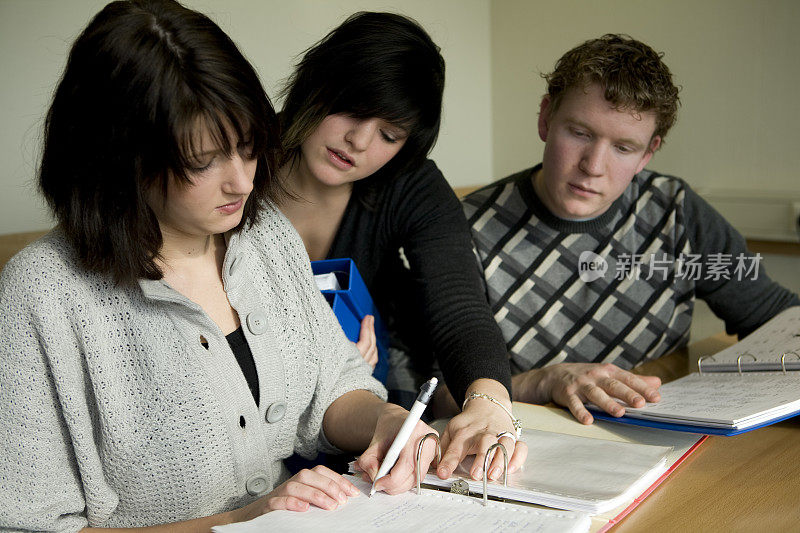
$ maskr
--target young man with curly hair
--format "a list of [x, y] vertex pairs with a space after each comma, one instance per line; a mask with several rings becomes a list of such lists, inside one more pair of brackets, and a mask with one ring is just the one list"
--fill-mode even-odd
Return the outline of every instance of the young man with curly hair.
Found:
[[679, 100], [670, 70], [651, 47], [627, 36], [611, 34], [584, 42], [561, 57], [552, 73], [544, 76], [549, 84], [540, 106], [538, 132], [545, 145], [542, 162], [476, 191], [463, 200], [493, 311], [506, 340], [512, 369], [514, 399], [533, 403], [554, 402], [568, 407], [577, 419], [588, 424], [594, 420], [583, 404], [590, 401], [616, 417], [625, 413], [617, 398], [636, 408], [659, 399], [660, 378], [629, 373], [632, 367], [670, 352], [688, 343], [694, 300], [701, 297], [725, 323], [728, 333], [744, 336], [787, 307], [800, 304], [798, 297], [769, 279], [758, 267], [760, 258], [747, 250], [744, 238], [681, 179], [644, 169], [675, 121]]

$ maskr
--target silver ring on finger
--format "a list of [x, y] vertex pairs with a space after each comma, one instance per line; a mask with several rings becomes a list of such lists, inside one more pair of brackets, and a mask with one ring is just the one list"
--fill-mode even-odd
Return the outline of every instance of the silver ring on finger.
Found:
[[498, 433], [495, 437], [499, 439], [503, 437], [507, 437], [511, 439], [516, 443], [518, 439], [517, 440], [517, 436], [513, 433], [509, 431], [503, 431], [505, 432]]

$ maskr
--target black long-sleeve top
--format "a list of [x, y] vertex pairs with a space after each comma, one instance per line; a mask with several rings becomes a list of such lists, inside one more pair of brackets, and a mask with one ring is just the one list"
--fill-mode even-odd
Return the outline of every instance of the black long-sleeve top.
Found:
[[373, 184], [374, 195], [368, 208], [359, 198], [360, 190], [357, 183], [329, 252], [328, 258], [350, 257], [354, 260], [360, 273], [392, 335], [391, 344], [407, 351], [413, 360], [437, 358], [446, 382], [458, 405], [463, 401], [467, 388], [475, 379], [488, 378], [502, 382], [510, 392], [510, 366], [502, 334], [490, 311], [472, 248], [470, 232], [458, 199], [433, 161], [427, 160], [417, 170], [390, 177], [382, 176], [378, 187]]

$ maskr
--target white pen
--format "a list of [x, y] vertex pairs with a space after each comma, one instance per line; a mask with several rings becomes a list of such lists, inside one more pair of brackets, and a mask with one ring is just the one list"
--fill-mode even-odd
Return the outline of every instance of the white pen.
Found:
[[432, 396], [438, 382], [437, 378], [433, 377], [421, 386], [419, 394], [408, 415], [386, 454], [381, 464], [373, 482], [369, 495], [370, 497], [376, 492], [375, 487], [375, 482], [387, 474], [395, 464], [401, 451], [406, 444], [416, 424], [420, 419]]

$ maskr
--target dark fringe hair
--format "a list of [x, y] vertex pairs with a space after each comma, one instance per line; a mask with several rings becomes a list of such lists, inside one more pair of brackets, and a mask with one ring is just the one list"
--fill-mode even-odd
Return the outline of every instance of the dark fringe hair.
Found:
[[445, 67], [439, 48], [417, 22], [399, 14], [380, 12], [360, 12], [354, 14], [306, 51], [281, 91], [285, 106], [280, 114], [284, 155], [280, 166], [295, 164], [300, 156], [301, 145], [328, 115], [342, 113], [361, 118], [380, 118], [405, 129], [410, 134], [402, 149], [393, 159], [371, 177], [356, 184], [353, 192], [368, 206], [381, 181], [421, 163], [435, 144], [440, 126]]
[[168, 178], [191, 184], [187, 169], [196, 165], [192, 157], [204, 127], [228, 157], [242, 141], [253, 141], [253, 155], [258, 161], [253, 190], [244, 208], [241, 225], [256, 223], [261, 203], [278, 195], [281, 187], [273, 177], [281, 154], [277, 117], [255, 71], [230, 39], [211, 19], [172, 0], [132, 0], [111, 2], [96, 15], [74, 43], [45, 121], [43, 154], [38, 177], [40, 189], [68, 239], [72, 242], [84, 269], [110, 275], [117, 284], [135, 283], [138, 278], [161, 279], [162, 273], [155, 261], [163, 241], [157, 219], [146, 203], [146, 192], [154, 185], [166, 192]]

